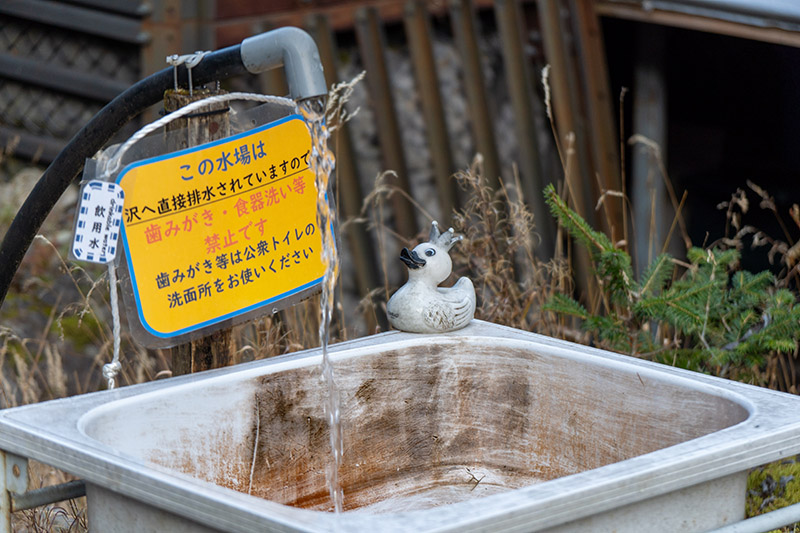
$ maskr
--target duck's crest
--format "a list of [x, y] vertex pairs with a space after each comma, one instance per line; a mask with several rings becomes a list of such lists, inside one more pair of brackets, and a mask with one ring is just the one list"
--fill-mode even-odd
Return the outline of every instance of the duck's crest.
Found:
[[433, 221], [429, 237], [429, 242], [437, 245], [448, 251], [452, 248], [453, 245], [463, 239], [463, 235], [455, 234], [453, 228], [449, 228], [446, 232], [441, 233], [437, 221]]

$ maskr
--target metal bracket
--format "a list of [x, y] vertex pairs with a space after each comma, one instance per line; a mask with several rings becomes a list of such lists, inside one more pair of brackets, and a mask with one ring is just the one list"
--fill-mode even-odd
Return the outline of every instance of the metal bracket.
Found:
[[193, 96], [193, 84], [191, 70], [193, 68], [199, 64], [205, 56], [211, 53], [210, 51], [196, 51], [195, 53], [182, 55], [174, 54], [166, 57], [166, 63], [173, 66], [174, 89], [178, 90], [177, 71], [179, 65], [184, 64], [187, 70], [190, 96]]
[[5, 451], [0, 450], [0, 533], [12, 533], [11, 524], [11, 515], [13, 511], [13, 500], [12, 493], [17, 494], [26, 493], [28, 485], [28, 463], [27, 459]]
[[15, 512], [39, 507], [62, 501], [81, 497], [86, 495], [86, 486], [84, 480], [75, 480], [56, 485], [47, 486], [22, 493], [11, 492], [12, 504], [12, 512]]
[[12, 533], [11, 516], [13, 512], [39, 507], [56, 502], [80, 497], [86, 494], [85, 484], [83, 480], [78, 480], [28, 491], [28, 459], [0, 449], [0, 533]]

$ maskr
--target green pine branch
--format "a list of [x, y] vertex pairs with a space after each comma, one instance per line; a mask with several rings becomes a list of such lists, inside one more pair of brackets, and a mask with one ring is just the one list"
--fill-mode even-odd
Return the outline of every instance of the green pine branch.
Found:
[[560, 294], [555, 294], [543, 305], [543, 310], [553, 312], [557, 314], [570, 316], [578, 318], [582, 320], [587, 320], [590, 316], [590, 314], [585, 307], [575, 300], [567, 296]]
[[597, 254], [607, 251], [613, 251], [614, 248], [609, 238], [603, 233], [595, 230], [579, 215], [576, 212], [569, 208], [565, 201], [557, 194], [553, 185], [549, 183], [544, 190], [545, 200], [550, 208], [553, 215], [567, 230], [572, 236], [586, 246], [590, 253]]
[[[735, 365], [744, 368], [763, 363], [767, 354], [794, 351], [800, 338], [800, 307], [793, 292], [775, 287], [775, 277], [768, 271], [753, 273], [739, 269], [740, 253], [736, 250], [692, 248], [686, 252], [690, 267], [674, 280], [675, 264], [668, 254], [659, 255], [643, 272], [637, 283], [633, 278], [630, 254], [622, 250], [616, 249], [606, 235], [593, 229], [556, 194], [553, 185], [545, 189], [545, 198], [553, 214], [575, 240], [587, 248], [593, 259], [605, 301], [615, 304], [602, 308], [604, 312], [592, 313], [574, 299], [561, 295], [551, 297], [544, 308], [560, 315], [574, 317], [582, 321], [582, 328], [594, 336], [599, 345], [623, 352], [651, 353], [656, 360], [701, 371]], [[662, 344], [668, 334], [670, 349]], [[656, 329], [665, 337], [656, 338]]]
[[664, 253], [658, 256], [647, 268], [642, 275], [638, 285], [637, 292], [642, 296], [649, 296], [657, 294], [665, 289], [674, 269], [672, 258], [669, 254]]

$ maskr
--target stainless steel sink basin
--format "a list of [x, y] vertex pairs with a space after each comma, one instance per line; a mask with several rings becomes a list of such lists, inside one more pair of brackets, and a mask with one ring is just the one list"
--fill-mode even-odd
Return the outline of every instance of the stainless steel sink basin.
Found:
[[475, 320], [466, 330], [434, 336], [392, 332], [336, 345], [332, 351], [342, 401], [345, 447], [341, 474], [345, 513], [332, 513], [324, 474], [329, 455], [328, 429], [324, 421], [319, 349], [226, 369], [0, 412], [0, 449], [39, 460], [85, 478], [92, 531], [335, 531], [597, 531], [612, 527], [624, 531], [703, 531], [743, 519], [747, 469], [800, 451], [800, 398], [676, 369]]

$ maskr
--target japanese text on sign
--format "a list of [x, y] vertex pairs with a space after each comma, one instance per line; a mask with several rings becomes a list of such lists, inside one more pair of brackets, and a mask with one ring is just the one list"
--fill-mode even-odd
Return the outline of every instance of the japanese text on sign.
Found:
[[115, 259], [122, 217], [124, 198], [123, 190], [115, 184], [96, 180], [92, 180], [86, 183], [82, 189], [72, 246], [72, 252], [76, 259], [97, 263], [106, 264]]
[[316, 193], [314, 178], [309, 169], [310, 138], [306, 125], [299, 116], [294, 115], [245, 134], [133, 164], [122, 171], [117, 181], [126, 192], [123, 239], [140, 319], [146, 330], [159, 337], [169, 337], [196, 330], [289, 296], [320, 282], [324, 272], [320, 257], [321, 241], [316, 222]]

